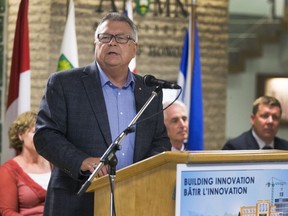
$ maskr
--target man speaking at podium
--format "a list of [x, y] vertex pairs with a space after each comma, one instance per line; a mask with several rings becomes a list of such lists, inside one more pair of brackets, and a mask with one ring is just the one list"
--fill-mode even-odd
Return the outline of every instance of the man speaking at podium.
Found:
[[[40, 105], [34, 140], [37, 151], [54, 165], [47, 193], [44, 215], [60, 216], [93, 216], [94, 193], [85, 193], [80, 196], [76, 194], [94, 170], [100, 159], [110, 145], [117, 138], [120, 133], [124, 131], [135, 116], [151, 96], [154, 88], [145, 86], [142, 77], [131, 72], [128, 67], [129, 62], [136, 55], [137, 45], [137, 30], [135, 24], [125, 15], [118, 13], [111, 13], [102, 18], [95, 32], [95, 61], [89, 65], [83, 67], [51, 74], [48, 80], [44, 95]], [[171, 148], [164, 124], [162, 109], [162, 91], [156, 96], [139, 118], [140, 123], [135, 125], [120, 144], [121, 148], [116, 154], [118, 161], [116, 169], [120, 169], [164, 151], [169, 151]], [[97, 175], [101, 176], [108, 173], [107, 165], [103, 167]]]

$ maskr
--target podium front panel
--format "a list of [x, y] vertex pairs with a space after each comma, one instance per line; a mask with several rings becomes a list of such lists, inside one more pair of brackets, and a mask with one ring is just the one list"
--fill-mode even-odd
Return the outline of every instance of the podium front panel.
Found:
[[177, 164], [176, 209], [175, 215], [240, 215], [272, 215], [277, 216], [284, 215], [288, 215], [288, 162], [259, 162], [255, 163], [236, 163], [214, 164]]

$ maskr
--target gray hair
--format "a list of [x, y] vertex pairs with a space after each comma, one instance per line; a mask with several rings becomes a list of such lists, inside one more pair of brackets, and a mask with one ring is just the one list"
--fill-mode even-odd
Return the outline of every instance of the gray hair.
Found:
[[167, 106], [171, 107], [169, 106], [171, 104], [172, 107], [173, 104], [174, 106], [174, 104], [179, 106], [185, 109], [187, 113], [187, 107], [182, 101], [178, 100], [177, 100], [172, 104], [171, 103], [174, 101], [165, 101], [163, 104], [164, 113], [163, 111], [164, 115], [164, 119], [166, 115], [165, 109], [169, 107]]
[[104, 22], [108, 20], [109, 21], [114, 21], [125, 22], [130, 26], [133, 33], [132, 37], [136, 42], [138, 37], [138, 32], [137, 27], [134, 23], [129, 17], [122, 13], [115, 12], [111, 12], [104, 16], [100, 21], [96, 29], [95, 34], [95, 39], [96, 39], [98, 34], [99, 28]]

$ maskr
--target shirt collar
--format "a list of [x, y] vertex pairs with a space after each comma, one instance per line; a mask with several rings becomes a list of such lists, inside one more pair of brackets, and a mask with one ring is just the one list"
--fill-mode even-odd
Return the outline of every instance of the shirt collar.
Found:
[[[104, 87], [106, 85], [110, 85], [110, 84], [115, 87], [109, 79], [105, 73], [101, 68], [99, 64], [96, 62], [98, 69], [99, 69], [100, 79], [102, 87]], [[134, 78], [132, 73], [129, 68], [128, 70], [128, 77], [126, 82], [124, 86], [122, 87], [124, 88], [128, 88], [130, 85], [134, 91], [135, 83]]]
[[252, 134], [253, 136], [256, 140], [258, 144], [260, 149], [261, 149], [265, 146], [268, 145], [266, 146], [271, 146], [274, 150], [274, 140], [270, 143], [266, 144], [256, 133], [253, 128], [252, 130]]
[[171, 151], [178, 152], [185, 151], [185, 148], [184, 143], [179, 151], [178, 149], [177, 149], [173, 146], [171, 147]]

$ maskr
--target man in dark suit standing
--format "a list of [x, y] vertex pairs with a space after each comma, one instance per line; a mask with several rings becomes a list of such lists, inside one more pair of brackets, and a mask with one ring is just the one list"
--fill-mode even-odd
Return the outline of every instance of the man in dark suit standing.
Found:
[[235, 138], [230, 140], [223, 146], [223, 150], [242, 150], [265, 149], [273, 149], [288, 150], [288, 141], [287, 141], [276, 136], [280, 125], [280, 121], [282, 113], [281, 103], [274, 97], [266, 96], [262, 96], [254, 101], [252, 113], [250, 117], [251, 129], [245, 132], [239, 136]]
[[[109, 146], [126, 128], [151, 95], [154, 88], [145, 86], [142, 77], [131, 72], [128, 67], [130, 60], [136, 55], [137, 45], [137, 30], [135, 24], [125, 15], [118, 13], [110, 13], [101, 20], [95, 32], [95, 55], [96, 61], [85, 67], [54, 73], [49, 77], [43, 98], [41, 102], [36, 125], [34, 140], [37, 151], [54, 165], [47, 193], [44, 215], [59, 216], [93, 216], [94, 193], [85, 193], [81, 196], [76, 195], [80, 188], [94, 170], [100, 159]], [[116, 154], [118, 161], [116, 169], [120, 169], [161, 152], [170, 150], [171, 147], [164, 123], [162, 109], [162, 91], [149, 105], [140, 117], [141, 123], [134, 125], [134, 132], [128, 134], [121, 143], [121, 149]], [[106, 165], [99, 171], [100, 176], [107, 174], [110, 166]], [[159, 115], [149, 118], [154, 114], [159, 112]], [[101, 208], [100, 205], [94, 208]]]

